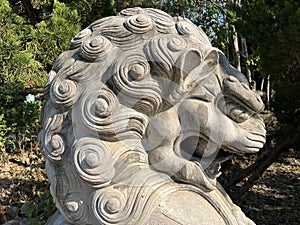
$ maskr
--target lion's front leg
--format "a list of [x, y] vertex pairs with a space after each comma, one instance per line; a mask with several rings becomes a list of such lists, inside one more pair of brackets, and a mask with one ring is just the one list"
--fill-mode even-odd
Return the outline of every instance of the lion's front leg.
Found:
[[149, 125], [147, 129], [147, 134], [143, 141], [145, 148], [148, 152], [149, 161], [152, 167], [156, 170], [166, 173], [175, 179], [173, 180], [191, 184], [200, 188], [205, 191], [212, 191], [215, 187], [215, 180], [212, 180], [206, 177], [204, 171], [199, 163], [192, 161], [190, 161], [181, 156], [177, 155], [175, 150], [175, 143], [179, 141], [181, 133], [181, 126], [178, 117], [178, 113], [175, 108], [172, 108], [155, 116], [152, 121]]

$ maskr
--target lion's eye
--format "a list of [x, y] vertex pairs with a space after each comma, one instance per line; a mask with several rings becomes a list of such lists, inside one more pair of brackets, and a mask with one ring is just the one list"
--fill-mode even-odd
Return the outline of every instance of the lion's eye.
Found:
[[234, 121], [238, 123], [241, 123], [245, 121], [250, 118], [251, 115], [249, 111], [239, 104], [238, 104], [231, 99], [230, 98], [226, 98], [221, 101], [219, 101], [218, 107], [224, 114]]
[[248, 118], [249, 120], [250, 115], [249, 113], [245, 111], [240, 108], [236, 107], [238, 108], [232, 108], [228, 114], [226, 115], [236, 122], [241, 123], [247, 120]]
[[210, 96], [204, 95], [200, 95], [194, 94], [189, 98], [194, 99], [200, 101], [207, 102], [211, 102], [212, 100]]

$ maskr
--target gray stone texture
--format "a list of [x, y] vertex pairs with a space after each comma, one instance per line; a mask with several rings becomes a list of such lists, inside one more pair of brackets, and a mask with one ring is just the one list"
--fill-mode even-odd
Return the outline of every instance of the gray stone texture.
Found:
[[39, 137], [46, 160], [46, 170], [51, 183], [51, 192], [58, 210], [49, 221], [48, 225], [85, 224], [152, 224], [231, 225], [254, 224], [231, 200], [216, 180], [220, 173], [220, 164], [229, 158], [232, 153], [240, 154], [257, 152], [265, 143], [265, 127], [259, 115], [264, 106], [259, 96], [249, 88], [248, 82], [244, 75], [230, 65], [223, 53], [212, 46], [204, 32], [188, 20], [180, 17], [172, 17], [162, 11], [154, 9], [131, 8], [123, 10], [120, 15], [100, 19], [89, 26], [72, 39], [69, 49], [59, 56], [49, 74], [45, 89], [45, 101], [42, 114], [42, 129]]

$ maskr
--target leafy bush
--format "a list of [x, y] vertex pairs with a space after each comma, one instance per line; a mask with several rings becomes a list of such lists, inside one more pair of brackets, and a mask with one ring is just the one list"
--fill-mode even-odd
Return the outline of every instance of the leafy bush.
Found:
[[50, 70], [55, 60], [60, 53], [64, 51], [69, 47], [69, 43], [72, 38], [80, 31], [80, 18], [76, 10], [72, 10], [68, 8], [65, 4], [55, 0], [54, 2], [53, 9], [50, 20], [44, 20], [37, 24], [35, 29], [33, 29], [30, 35], [31, 41], [27, 43], [27, 47], [34, 55], [37, 60], [42, 64], [44, 71], [44, 77], [46, 77], [46, 73]]
[[5, 107], [1, 106], [0, 108], [3, 113], [0, 118], [0, 147], [5, 147], [7, 151], [10, 151], [19, 149], [23, 149], [30, 143], [37, 141], [37, 135], [40, 129], [40, 120], [39, 122], [41, 106], [41, 101], [39, 100], [32, 102], [25, 102], [25, 96], [26, 90], [19, 90], [14, 94], [9, 91], [6, 91], [6, 95], [1, 96], [1, 101], [6, 102]]
[[0, 0], [0, 59], [0, 85], [17, 84], [24, 85], [30, 83], [36, 84], [41, 82], [42, 72], [41, 63], [35, 60], [32, 53], [23, 46], [27, 41], [27, 39], [32, 31], [33, 27], [26, 24], [25, 19], [15, 14], [9, 6], [8, 1], [4, 0]]
[[8, 129], [6, 122], [4, 118], [4, 114], [0, 114], [0, 150], [2, 150], [4, 148], [6, 139], [5, 137], [7, 132], [9, 131], [9, 127]]
[[35, 199], [30, 202], [26, 203], [22, 206], [22, 213], [25, 214], [26, 218], [28, 218], [31, 225], [37, 225], [46, 224], [46, 223], [49, 218], [56, 210], [55, 204], [53, 202], [51, 194], [50, 196], [50, 191], [45, 193], [38, 193], [38, 195]]
[[37, 135], [40, 127], [39, 116], [41, 108], [41, 101], [28, 102], [24, 102], [26, 96], [31, 93], [40, 96], [40, 89], [46, 81], [46, 76], [58, 55], [68, 48], [71, 39], [80, 29], [80, 19], [76, 10], [69, 9], [65, 4], [56, 0], [54, 1], [52, 11], [47, 19], [41, 21], [34, 25], [30, 24], [28, 18], [17, 14], [22, 14], [21, 11], [11, 7], [8, 0], [0, 0], [0, 85], [0, 111], [2, 116], [0, 122], [0, 148], [5, 146], [10, 150], [17, 150], [24, 147], [29, 143], [37, 141]]

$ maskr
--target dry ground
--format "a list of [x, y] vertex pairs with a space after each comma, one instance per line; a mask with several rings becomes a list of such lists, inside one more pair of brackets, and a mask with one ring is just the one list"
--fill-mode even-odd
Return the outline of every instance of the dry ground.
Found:
[[255, 221], [259, 225], [300, 225], [300, 150], [289, 149], [289, 151], [281, 155], [280, 160], [272, 164], [246, 195], [244, 196], [239, 204], [248, 217]]
[[34, 148], [29, 151], [22, 150], [22, 151], [13, 154], [0, 152], [0, 221], [0, 225], [10, 220], [17, 219], [24, 216], [21, 212], [21, 206], [25, 203], [31, 201], [32, 199], [40, 197], [42, 193], [48, 191], [49, 183], [46, 176], [44, 166], [44, 159], [40, 152], [37, 148]]
[[[248, 216], [254, 220], [259, 225], [300, 225], [300, 200], [299, 196], [300, 188], [300, 156], [299, 151], [291, 149], [282, 155], [281, 160], [273, 164], [256, 183], [252, 188], [241, 200], [238, 204]], [[29, 151], [21, 151], [17, 153], [0, 153], [0, 225], [11, 220], [16, 220], [25, 216], [21, 208], [23, 204], [32, 200], [40, 197], [42, 193], [47, 192], [49, 185], [44, 169], [44, 160], [40, 152], [37, 148], [33, 148]]]

